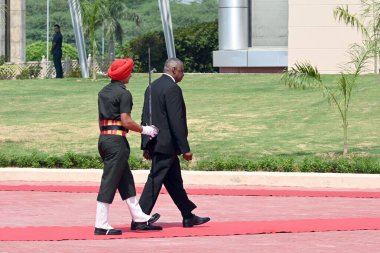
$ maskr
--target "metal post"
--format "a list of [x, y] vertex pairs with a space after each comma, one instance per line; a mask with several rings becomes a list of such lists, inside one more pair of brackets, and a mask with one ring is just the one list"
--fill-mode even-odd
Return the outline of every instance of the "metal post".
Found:
[[51, 0], [47, 0], [47, 13], [46, 30], [46, 66], [47, 72], [46, 72], [48, 75], [49, 61], [49, 46], [50, 42], [49, 37], [49, 29], [50, 31], [49, 22], [50, 22], [49, 17], [50, 13], [49, 2]]
[[78, 49], [79, 58], [79, 62], [81, 70], [82, 77], [85, 78], [89, 78], [89, 74], [87, 62], [83, 32], [82, 26], [82, 22], [80, 10], [80, 5], [79, 0], [68, 0], [72, 21], [77, 49]]
[[168, 58], [175, 58], [176, 56], [174, 40], [172, 24], [169, 0], [158, 0], [161, 16], [162, 23], [163, 27], [166, 45]]
[[152, 75], [151, 68], [151, 61], [150, 46], [148, 49], [148, 62], [149, 84], [149, 124], [152, 125], [152, 100], [151, 96], [152, 98], [151, 91], [151, 73]]
[[105, 31], [104, 22], [102, 25], [102, 60], [104, 60], [105, 45], [105, 40], [104, 35]]

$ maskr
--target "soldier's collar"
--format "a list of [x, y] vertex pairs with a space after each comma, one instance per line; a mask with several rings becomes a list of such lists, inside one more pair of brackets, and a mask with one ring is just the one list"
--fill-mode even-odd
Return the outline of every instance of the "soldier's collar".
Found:
[[111, 80], [111, 84], [119, 85], [120, 86], [125, 89], [126, 89], [126, 85], [123, 83], [119, 81], [115, 80]]

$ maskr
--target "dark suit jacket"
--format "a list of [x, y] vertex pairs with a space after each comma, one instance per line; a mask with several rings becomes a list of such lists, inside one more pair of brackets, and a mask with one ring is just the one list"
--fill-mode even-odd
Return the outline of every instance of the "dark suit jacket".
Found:
[[[150, 151], [151, 152], [176, 155], [190, 152], [190, 148], [187, 140], [188, 132], [186, 116], [186, 108], [181, 89], [168, 75], [162, 75], [161, 77], [154, 81], [151, 85], [152, 117], [152, 124], [159, 128], [159, 134], [151, 141], [149, 136], [142, 135], [141, 149]], [[142, 125], [150, 125], [149, 110], [149, 85], [145, 92], [144, 103], [142, 117]]]

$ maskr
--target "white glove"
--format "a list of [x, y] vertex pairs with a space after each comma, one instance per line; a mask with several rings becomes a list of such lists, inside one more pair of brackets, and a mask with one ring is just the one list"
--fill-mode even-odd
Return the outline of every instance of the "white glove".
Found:
[[152, 138], [153, 138], [158, 135], [159, 129], [153, 125], [151, 126], [142, 126], [143, 129], [142, 134], [150, 136]]

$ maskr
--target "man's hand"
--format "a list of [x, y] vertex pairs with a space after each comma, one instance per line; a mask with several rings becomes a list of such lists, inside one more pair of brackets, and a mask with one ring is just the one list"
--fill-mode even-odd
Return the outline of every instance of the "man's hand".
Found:
[[193, 156], [192, 152], [188, 152], [186, 153], [185, 153], [182, 155], [184, 159], [188, 161], [192, 160], [192, 156]]
[[149, 151], [148, 150], [144, 150], [143, 153], [143, 157], [147, 160], [151, 160], [151, 156]]
[[142, 126], [143, 129], [142, 134], [150, 136], [152, 138], [153, 138], [158, 135], [159, 129], [153, 125], [150, 126]]

